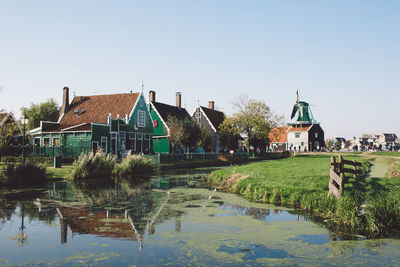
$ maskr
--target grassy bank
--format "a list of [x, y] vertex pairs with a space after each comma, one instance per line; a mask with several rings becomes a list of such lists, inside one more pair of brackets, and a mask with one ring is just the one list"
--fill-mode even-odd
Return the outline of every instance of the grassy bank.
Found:
[[256, 155], [254, 157], [242, 158], [238, 158], [234, 160], [226, 159], [210, 159], [188, 160], [180, 160], [162, 163], [158, 165], [161, 170], [189, 168], [214, 167], [219, 166], [223, 166], [235, 164], [239, 164], [251, 162], [255, 162], [265, 160], [281, 159], [289, 157], [291, 155], [288, 153], [273, 152], [275, 153], [272, 153]]
[[377, 152], [369, 152], [368, 155], [383, 156], [396, 157], [400, 157], [400, 152], [394, 152], [396, 151], [391, 152], [387, 151], [379, 151]]
[[[265, 161], [227, 168], [215, 171], [209, 176], [209, 186], [241, 195], [252, 201], [286, 205], [294, 205], [308, 212], [328, 220], [333, 225], [343, 225], [373, 235], [377, 235], [389, 232], [394, 229], [400, 229], [400, 179], [386, 178], [379, 179], [373, 178], [363, 178], [355, 179], [348, 177], [343, 198], [338, 200], [328, 196], [329, 169], [330, 157], [326, 155], [303, 155], [274, 161]], [[363, 164], [363, 176], [368, 170], [370, 165], [365, 158], [346, 155], [345, 159], [351, 160], [355, 159]], [[359, 208], [365, 201], [367, 203], [365, 213]]]

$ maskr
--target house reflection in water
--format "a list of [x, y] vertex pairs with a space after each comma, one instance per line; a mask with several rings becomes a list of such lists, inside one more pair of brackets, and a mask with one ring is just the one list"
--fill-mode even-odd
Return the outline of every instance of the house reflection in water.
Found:
[[63, 206], [56, 209], [60, 217], [61, 233], [61, 243], [67, 243], [68, 226], [73, 234], [91, 234], [100, 237], [104, 237], [129, 240], [140, 242], [140, 250], [142, 247], [141, 236], [137, 229], [136, 229], [128, 210], [127, 210], [122, 214], [115, 213], [117, 214], [113, 215], [110, 210], [103, 210], [93, 211], [90, 206]]

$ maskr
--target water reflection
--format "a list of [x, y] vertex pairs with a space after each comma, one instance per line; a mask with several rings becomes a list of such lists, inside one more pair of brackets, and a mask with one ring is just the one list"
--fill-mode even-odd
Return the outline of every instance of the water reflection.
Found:
[[[224, 265], [228, 259], [235, 265], [249, 264], [272, 265], [296, 265], [298, 260], [309, 264], [304, 255], [310, 255], [321, 260], [338, 256], [351, 258], [361, 254], [373, 257], [379, 257], [382, 250], [388, 249], [387, 242], [367, 240], [361, 245], [355, 241], [342, 241], [348, 239], [354, 239], [355, 235], [341, 231], [327, 231], [323, 224], [317, 224], [297, 211], [254, 203], [249, 203], [239, 197], [205, 189], [204, 176], [200, 171], [193, 174], [179, 173], [175, 174], [165, 173], [150, 178], [140, 179], [134, 182], [124, 179], [111, 183], [102, 184], [97, 181], [77, 184], [62, 182], [51, 183], [48, 187], [17, 191], [0, 191], [0, 265], [8, 265], [4, 258], [13, 259], [12, 264], [26, 265], [39, 264], [31, 260], [40, 255], [47, 261], [53, 256], [47, 251], [54, 251], [58, 258], [49, 264], [60, 265], [81, 264], [80, 261], [96, 264], [96, 255], [112, 255], [104, 261], [110, 265], [160, 265], [172, 263], [176, 265], [198, 265], [196, 258], [209, 265]], [[394, 253], [400, 251], [400, 244], [388, 248]], [[19, 259], [19, 254], [24, 255], [26, 261]]]

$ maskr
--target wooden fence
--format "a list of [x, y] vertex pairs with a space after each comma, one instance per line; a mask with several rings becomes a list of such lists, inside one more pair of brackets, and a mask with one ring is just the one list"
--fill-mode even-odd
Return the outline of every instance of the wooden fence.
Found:
[[[340, 155], [337, 163], [335, 157], [331, 157], [330, 170], [329, 190], [329, 194], [332, 194], [338, 198], [342, 196], [344, 189], [344, 185], [346, 177], [345, 178], [345, 173], [352, 173], [355, 180], [360, 173], [361, 175], [361, 170], [357, 170], [357, 167], [361, 167], [363, 163], [356, 162], [356, 160], [351, 161], [342, 159], [344, 158]], [[351, 165], [352, 168], [345, 168], [345, 165]]]

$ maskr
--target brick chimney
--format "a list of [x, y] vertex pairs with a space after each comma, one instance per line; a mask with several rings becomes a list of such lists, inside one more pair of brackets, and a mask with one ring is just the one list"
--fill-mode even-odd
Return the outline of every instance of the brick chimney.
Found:
[[60, 119], [62, 115], [66, 113], [68, 111], [69, 103], [69, 89], [68, 87], [64, 87], [63, 90], [63, 97], [62, 104], [59, 115], [59, 119]]
[[176, 92], [176, 106], [179, 108], [181, 108], [181, 92]]
[[208, 108], [214, 110], [214, 101], [209, 101], [208, 104]]
[[156, 100], [156, 92], [154, 91], [149, 91], [149, 101], [151, 102], [155, 102]]

